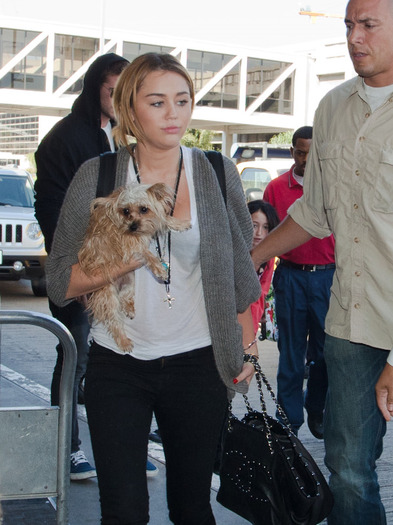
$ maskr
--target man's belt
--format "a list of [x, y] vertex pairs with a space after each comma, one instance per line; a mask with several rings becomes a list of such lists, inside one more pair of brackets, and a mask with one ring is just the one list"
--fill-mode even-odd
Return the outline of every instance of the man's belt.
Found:
[[285, 259], [280, 259], [280, 265], [299, 270], [310, 272], [321, 270], [335, 269], [336, 266], [335, 263], [331, 263], [324, 265], [299, 264], [289, 261]]

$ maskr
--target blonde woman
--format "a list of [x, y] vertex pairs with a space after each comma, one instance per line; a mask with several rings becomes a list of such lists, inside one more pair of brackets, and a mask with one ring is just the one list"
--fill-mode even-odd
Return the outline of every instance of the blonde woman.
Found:
[[[251, 221], [236, 168], [229, 159], [224, 158], [227, 198], [225, 204], [214, 169], [201, 151], [180, 146], [180, 141], [190, 121], [194, 102], [194, 88], [186, 69], [171, 55], [150, 53], [139, 57], [124, 70], [114, 91], [114, 104], [118, 125], [115, 136], [123, 147], [118, 151], [114, 185], [166, 183], [177, 191], [173, 213], [175, 217], [191, 220], [192, 228], [184, 232], [172, 232], [153, 240], [150, 246], [153, 252], [159, 251], [170, 269], [166, 283], [160, 282], [139, 262], [131, 260], [126, 266], [113, 268], [113, 279], [132, 271], [136, 271], [135, 318], [126, 320], [125, 329], [135, 346], [131, 355], [121, 352], [103, 325], [93, 321], [91, 333], [92, 339], [85, 388], [86, 406], [99, 485], [103, 525], [118, 524], [146, 524], [149, 520], [146, 469], [148, 437], [153, 413], [160, 429], [166, 461], [167, 497], [170, 519], [174, 524], [207, 525], [215, 523], [210, 504], [210, 484], [220, 432], [226, 413], [228, 396], [247, 391], [254, 370], [247, 354], [257, 354], [249, 305], [260, 296], [260, 286], [249, 255], [253, 233]], [[95, 197], [100, 159], [92, 159], [79, 170], [69, 191], [62, 211], [47, 269], [49, 293], [53, 301], [61, 305], [73, 298], [98, 289], [106, 283], [102, 274], [89, 279], [80, 269], [77, 256], [88, 223], [90, 203]], [[134, 145], [129, 144], [130, 137], [137, 139]]]

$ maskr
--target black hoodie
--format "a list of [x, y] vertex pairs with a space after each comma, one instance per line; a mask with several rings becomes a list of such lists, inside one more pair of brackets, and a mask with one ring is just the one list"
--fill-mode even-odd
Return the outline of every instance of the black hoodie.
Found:
[[110, 149], [105, 134], [101, 127], [100, 89], [102, 81], [102, 74], [111, 64], [126, 59], [113, 53], [109, 53], [98, 57], [91, 65], [85, 74], [83, 90], [73, 104], [71, 113], [57, 123], [42, 140], [35, 154], [37, 169], [35, 212], [36, 217], [44, 234], [46, 249], [49, 253], [60, 210], [67, 190], [78, 168], [86, 161]]

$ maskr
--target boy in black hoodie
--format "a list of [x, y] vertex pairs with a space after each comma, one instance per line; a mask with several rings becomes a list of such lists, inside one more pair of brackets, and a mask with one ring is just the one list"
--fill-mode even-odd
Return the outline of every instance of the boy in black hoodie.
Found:
[[[79, 167], [86, 161], [106, 151], [115, 149], [111, 132], [114, 116], [112, 101], [113, 90], [120, 74], [129, 62], [122, 57], [113, 53], [99, 56], [90, 66], [85, 75], [83, 89], [73, 105], [70, 113], [55, 125], [43, 139], [35, 154], [37, 169], [35, 214], [44, 235], [46, 250], [50, 252], [52, 241], [61, 207], [68, 188]], [[66, 326], [74, 337], [77, 348], [77, 363], [75, 377], [72, 420], [71, 457], [71, 480], [80, 480], [96, 476], [96, 471], [90, 464], [79, 447], [80, 443], [77, 414], [77, 402], [79, 385], [85, 373], [89, 347], [88, 342], [89, 327], [88, 318], [84, 306], [76, 300], [65, 307], [59, 308], [49, 300], [49, 305], [52, 315]], [[57, 347], [58, 356], [53, 375], [51, 389], [51, 405], [59, 405], [59, 392], [63, 355], [60, 343]]]

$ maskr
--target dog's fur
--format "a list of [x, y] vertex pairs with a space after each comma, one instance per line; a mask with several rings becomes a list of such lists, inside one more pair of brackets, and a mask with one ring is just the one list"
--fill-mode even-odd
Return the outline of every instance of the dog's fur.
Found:
[[110, 283], [90, 294], [87, 303], [88, 310], [96, 320], [105, 324], [120, 349], [126, 352], [132, 351], [133, 343], [126, 335], [124, 329], [125, 316], [133, 318], [135, 314], [134, 298], [135, 288], [133, 271], [116, 280], [111, 278], [111, 270], [115, 267], [119, 267], [131, 260], [136, 260], [146, 264], [155, 276], [163, 281], [167, 278], [167, 271], [159, 259], [149, 248], [152, 237], [156, 234], [162, 234], [170, 230], [182, 231], [191, 227], [189, 221], [177, 219], [171, 216], [173, 201], [173, 190], [165, 184], [158, 183], [153, 185], [132, 185], [115, 190], [110, 196], [96, 199], [92, 202], [90, 220], [83, 243], [78, 255], [81, 270], [88, 276], [93, 276], [100, 271]]

